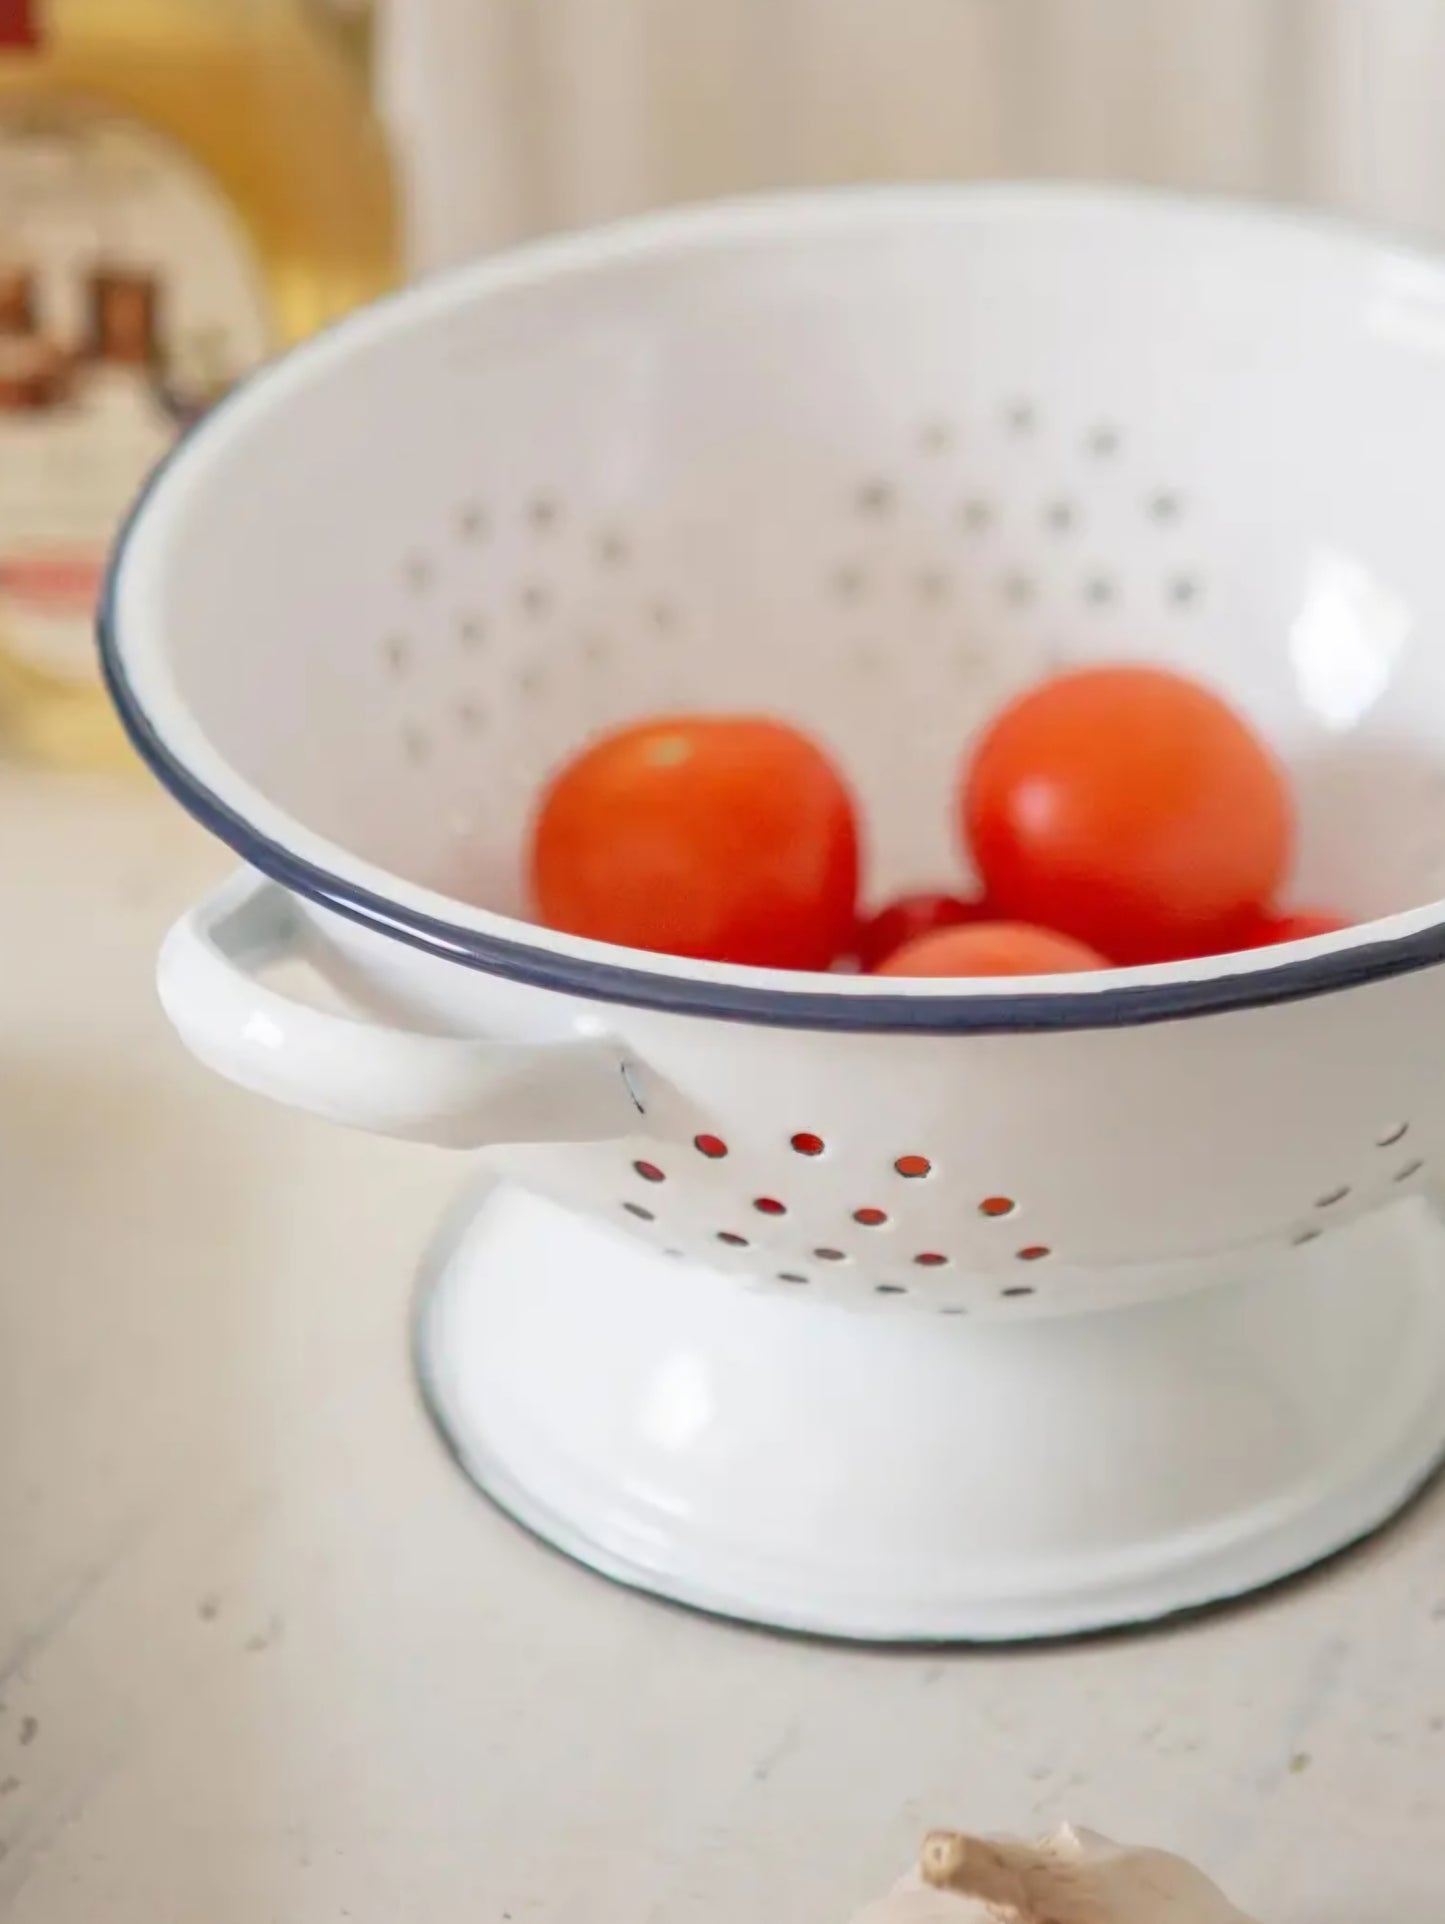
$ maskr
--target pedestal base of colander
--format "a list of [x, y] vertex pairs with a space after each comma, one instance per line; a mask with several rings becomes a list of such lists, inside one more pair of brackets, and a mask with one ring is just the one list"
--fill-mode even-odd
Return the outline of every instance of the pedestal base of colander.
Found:
[[502, 1507], [539, 1536], [609, 1577], [707, 1611], [796, 1631], [881, 1641], [1031, 1639], [1138, 1623], [1249, 1592], [1324, 1559], [1385, 1523], [1445, 1457], [1445, 1269], [1435, 1220], [1405, 1210], [1357, 1223], [1240, 1283], [1123, 1310], [991, 1326], [909, 1313], [868, 1315], [743, 1288], [734, 1280], [655, 1257], [630, 1239], [503, 1187], [470, 1199], [443, 1233], [425, 1266], [417, 1355], [428, 1403], [463, 1468]]

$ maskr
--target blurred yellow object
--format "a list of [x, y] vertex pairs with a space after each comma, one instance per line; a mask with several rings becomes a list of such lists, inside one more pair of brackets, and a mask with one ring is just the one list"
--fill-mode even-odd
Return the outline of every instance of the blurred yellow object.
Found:
[[373, 0], [305, 0], [311, 11], [346, 48], [369, 84], [375, 47], [376, 24]]
[[180, 430], [263, 358], [386, 288], [393, 277], [396, 246], [390, 163], [357, 60], [316, 0], [0, 0], [0, 741], [53, 762], [97, 764], [125, 756], [96, 672], [91, 626], [99, 575], [115, 527], [148, 471]]

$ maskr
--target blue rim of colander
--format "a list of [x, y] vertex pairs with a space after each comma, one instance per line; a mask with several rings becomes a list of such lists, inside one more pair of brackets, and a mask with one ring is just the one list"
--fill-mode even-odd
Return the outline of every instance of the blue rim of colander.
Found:
[[[1231, 972], [1112, 985], [1098, 975], [1087, 992], [1047, 987], [963, 995], [844, 989], [836, 976], [827, 988], [785, 988], [679, 975], [571, 954], [453, 922], [386, 896], [299, 854], [249, 820], [215, 792], [165, 739], [128, 678], [117, 616], [118, 584], [131, 541], [178, 458], [242, 397], [317, 345], [413, 298], [414, 288], [390, 295], [331, 325], [238, 383], [179, 439], [153, 470], [126, 517], [112, 549], [97, 610], [96, 627], [103, 678], [127, 734], [143, 761], [184, 809], [250, 866], [315, 905], [434, 957], [519, 983], [588, 1000], [781, 1028], [870, 1033], [991, 1034], [1105, 1030], [1236, 1012], [1336, 993], [1445, 963], [1445, 915], [1404, 934], [1351, 940], [1324, 952]], [[1067, 184], [1018, 189], [1008, 182], [972, 188], [865, 188], [830, 197], [876, 204], [891, 197], [1001, 198], [1028, 193], [1041, 200], [1114, 205], [1173, 203], [1318, 232], [1353, 232], [1349, 222], [1333, 217], [1132, 188], [1099, 190]], [[722, 232], [725, 218], [785, 204], [804, 211], [818, 197], [798, 194], [635, 218], [585, 236], [540, 241], [512, 250], [508, 259], [577, 256], [609, 259], [608, 247], [676, 233], [680, 225]], [[430, 276], [424, 286], [478, 276], [474, 266]]]

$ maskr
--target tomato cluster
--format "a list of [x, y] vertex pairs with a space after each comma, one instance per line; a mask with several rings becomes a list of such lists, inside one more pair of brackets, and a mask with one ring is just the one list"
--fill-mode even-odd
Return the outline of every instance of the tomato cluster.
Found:
[[1346, 926], [1342, 919], [1312, 910], [1280, 914], [1271, 907], [1292, 860], [1294, 808], [1287, 778], [1273, 754], [1246, 721], [1215, 694], [1179, 673], [1150, 666], [1095, 666], [1058, 675], [1025, 692], [992, 720], [964, 763], [956, 803], [959, 841], [982, 885], [977, 897], [946, 891], [903, 895], [862, 920], [857, 911], [860, 834], [849, 788], [822, 749], [794, 727], [765, 717], [680, 715], [637, 723], [590, 744], [547, 785], [534, 820], [530, 874], [537, 914], [549, 927], [594, 940], [707, 961], [821, 971], [843, 961], [884, 976], [1038, 975], [1163, 961], [1305, 939]]

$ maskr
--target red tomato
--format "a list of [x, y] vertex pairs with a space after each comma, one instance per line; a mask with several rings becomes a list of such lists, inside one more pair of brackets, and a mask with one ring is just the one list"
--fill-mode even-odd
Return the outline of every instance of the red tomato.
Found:
[[554, 929], [607, 942], [697, 959], [782, 968], [827, 970], [853, 933], [858, 867], [857, 831], [852, 801], [841, 778], [821, 750], [794, 728], [762, 717], [680, 716], [637, 723], [592, 743], [555, 776], [541, 798], [532, 838], [531, 881], [538, 916]]
[[1279, 886], [1290, 860], [1293, 830], [1289, 787], [1274, 757], [1243, 720], [1213, 694], [1175, 672], [1117, 665], [1064, 673], [1025, 694], [1004, 711], [982, 738], [965, 778], [960, 806], [963, 826], [991, 903], [1009, 917], [1060, 929], [1126, 964], [1206, 953], [1263, 906]]
[[1292, 912], [1264, 915], [1251, 922], [1242, 933], [1236, 946], [1247, 949], [1306, 940], [1348, 929], [1352, 924], [1345, 919], [1328, 911], [1298, 910]]
[[879, 976], [941, 977], [1037, 975], [1101, 969], [1110, 966], [1101, 954], [1080, 942], [1046, 929], [1019, 923], [979, 922], [968, 926], [939, 930], [914, 938], [872, 971]]
[[982, 904], [944, 893], [916, 892], [896, 897], [858, 926], [856, 946], [860, 967], [868, 972], [916, 937], [941, 929], [960, 925], [977, 920], [986, 912]]

